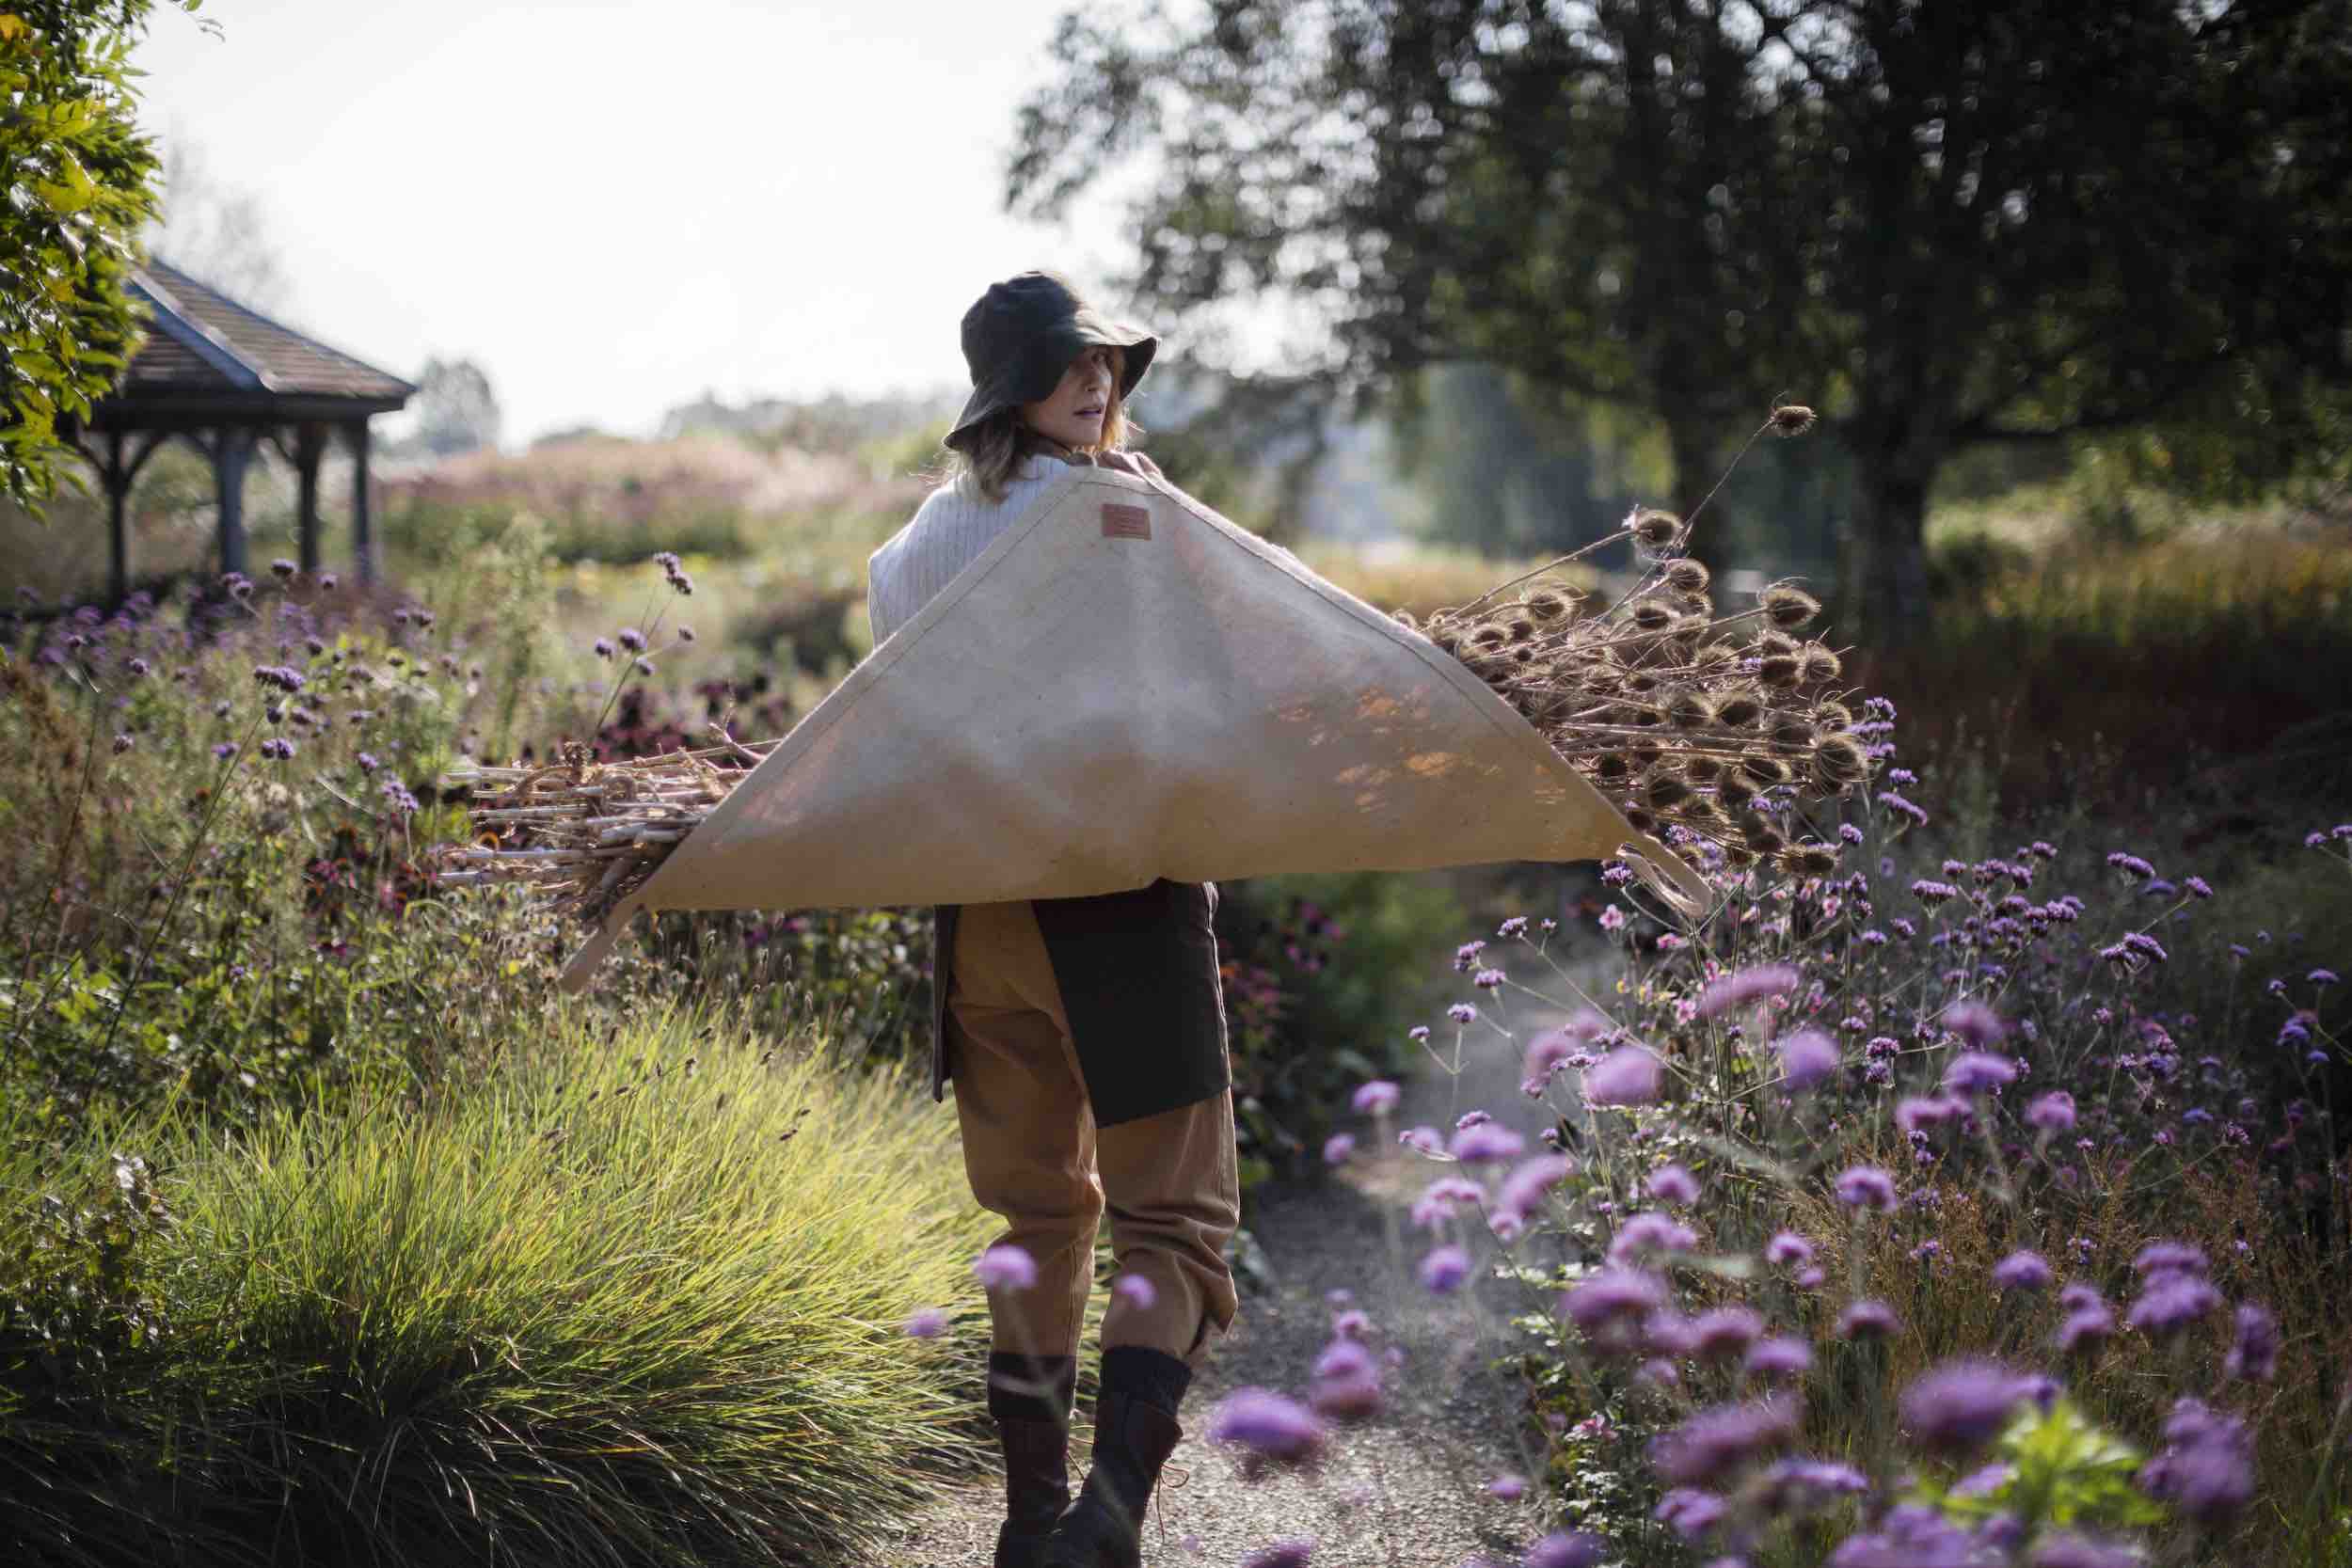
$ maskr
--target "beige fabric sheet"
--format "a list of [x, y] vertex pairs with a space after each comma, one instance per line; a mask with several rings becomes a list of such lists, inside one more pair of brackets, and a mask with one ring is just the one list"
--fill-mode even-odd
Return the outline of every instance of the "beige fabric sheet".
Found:
[[1688, 918], [1711, 901], [1706, 883], [1627, 821], [1478, 677], [1421, 636], [1161, 480], [1074, 467], [796, 725], [607, 923], [566, 970], [565, 989], [582, 988], [636, 910], [902, 906], [1094, 895], [1170, 879], [1207, 882], [1278, 873], [1415, 869], [1522, 860], [1576, 862], [1630, 851], [1651, 882]]

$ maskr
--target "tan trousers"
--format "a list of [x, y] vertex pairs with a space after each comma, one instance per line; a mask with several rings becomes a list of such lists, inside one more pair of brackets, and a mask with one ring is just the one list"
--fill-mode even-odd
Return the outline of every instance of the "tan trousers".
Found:
[[1232, 1089], [1187, 1106], [1099, 1129], [1095, 1126], [1050, 958], [1029, 901], [962, 905], [956, 923], [952, 985], [947, 1006], [954, 1091], [968, 1178], [978, 1203], [1009, 1222], [1000, 1242], [1027, 1251], [1039, 1267], [1033, 1289], [992, 1291], [993, 1349], [1039, 1355], [1075, 1355], [1093, 1273], [1093, 1242], [1107, 1205], [1118, 1271], [1148, 1280], [1154, 1299], [1147, 1307], [1114, 1293], [1102, 1325], [1102, 1345], [1139, 1344], [1199, 1366], [1213, 1327], [1230, 1330], [1238, 1298], [1222, 1249], [1239, 1225], [1240, 1201]]

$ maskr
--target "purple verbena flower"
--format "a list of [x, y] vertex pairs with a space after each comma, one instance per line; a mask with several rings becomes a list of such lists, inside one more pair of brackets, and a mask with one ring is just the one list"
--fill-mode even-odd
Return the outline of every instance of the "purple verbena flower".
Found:
[[1450, 1293], [1460, 1286], [1469, 1275], [1470, 1264], [1467, 1251], [1459, 1245], [1449, 1243], [1437, 1246], [1422, 1259], [1417, 1271], [1422, 1285], [1433, 1292], [1440, 1294]]
[[1521, 1134], [1491, 1122], [1472, 1125], [1456, 1132], [1452, 1140], [1449, 1151], [1460, 1162], [1472, 1164], [1497, 1163], [1517, 1159], [1524, 1151], [1525, 1141]]
[[2019, 1250], [2003, 1259], [1992, 1271], [1992, 1277], [1995, 1285], [2004, 1290], [2039, 1290], [2050, 1282], [2052, 1274], [2048, 1264], [2039, 1254], [2029, 1250]]
[[974, 1263], [973, 1272], [985, 1290], [1025, 1290], [1034, 1286], [1037, 1279], [1037, 1267], [1033, 1258], [1024, 1248], [1009, 1243], [1000, 1243], [987, 1248]]
[[1748, 1351], [1744, 1364], [1747, 1371], [1768, 1377], [1791, 1377], [1801, 1375], [1810, 1368], [1812, 1358], [1808, 1341], [1789, 1335], [1758, 1339]]
[[1919, 1448], [1937, 1454], [1963, 1455], [1974, 1451], [1997, 1434], [2016, 1407], [2030, 1395], [2026, 1380], [2001, 1363], [1964, 1356], [1942, 1363], [1915, 1380], [1903, 1392], [1899, 1403], [1903, 1426]]
[[1210, 1442], [1241, 1447], [1262, 1460], [1287, 1465], [1308, 1462], [1322, 1450], [1328, 1432], [1308, 1408], [1272, 1390], [1251, 1386], [1234, 1390], [1218, 1405], [1213, 1415], [1208, 1434]]
[[2277, 1318], [2264, 1306], [2248, 1302], [2235, 1308], [2233, 1343], [2225, 1359], [2224, 1371], [2229, 1377], [2266, 1383], [2275, 1377], [2281, 1342]]
[[1794, 1231], [1783, 1230], [1772, 1237], [1765, 1247], [1764, 1256], [1769, 1263], [1779, 1265], [1809, 1263], [1814, 1258], [1814, 1248], [1807, 1239]]
[[1343, 1418], [1363, 1417], [1378, 1410], [1382, 1398], [1379, 1364], [1370, 1350], [1354, 1338], [1339, 1337], [1327, 1345], [1313, 1364], [1308, 1404], [1320, 1415]]
[[1584, 1097], [1589, 1104], [1599, 1106], [1645, 1104], [1658, 1099], [1662, 1081], [1662, 1064], [1657, 1055], [1643, 1046], [1622, 1046], [1584, 1071], [1581, 1080]]
[[2018, 1074], [2014, 1059], [1981, 1052], [1965, 1052], [1953, 1058], [1947, 1066], [1943, 1081], [1946, 1088], [1952, 1093], [1973, 1097], [2014, 1082]]
[[1353, 1134], [1343, 1132], [1332, 1134], [1324, 1145], [1323, 1157], [1327, 1164], [1335, 1166], [1344, 1163], [1354, 1152], [1357, 1141]]
[[1400, 1087], [1394, 1082], [1375, 1079], [1359, 1085], [1354, 1092], [1351, 1102], [1353, 1109], [1359, 1113], [1383, 1116], [1394, 1109], [1401, 1097]]
[[939, 1337], [946, 1331], [947, 1320], [944, 1311], [934, 1307], [918, 1308], [905, 1321], [903, 1331], [907, 1337], [918, 1338], [931, 1338]]
[[1896, 1192], [1893, 1180], [1884, 1170], [1870, 1166], [1853, 1166], [1842, 1173], [1836, 1180], [1836, 1193], [1840, 1201], [1856, 1208], [1870, 1208], [1890, 1212], [1896, 1206]]
[[2062, 1090], [2053, 1090], [2039, 1096], [2028, 1104], [2025, 1117], [2029, 1125], [2052, 1133], [2073, 1131], [2076, 1123], [2075, 1103], [2071, 1094]]
[[1677, 1205], [1687, 1205], [1698, 1201], [1699, 1184], [1687, 1169], [1677, 1164], [1667, 1164], [1651, 1173], [1646, 1183], [1651, 1196], [1661, 1202]]
[[2139, 1483], [2147, 1492], [2170, 1502], [2198, 1522], [2211, 1527], [2227, 1519], [2252, 1499], [2254, 1489], [2252, 1436], [2240, 1418], [2211, 1409], [2194, 1398], [2178, 1399], [2164, 1426], [2165, 1447], [2140, 1472]]
[[1794, 1398], [1767, 1398], [1735, 1404], [1720, 1405], [1700, 1411], [1676, 1428], [1652, 1440], [1647, 1450], [1653, 1466], [1667, 1480], [1680, 1486], [1703, 1486], [1724, 1477], [1796, 1435], [1800, 1410]]
[[1837, 1046], [1828, 1036], [1816, 1029], [1802, 1029], [1775, 1042], [1781, 1060], [1784, 1085], [1792, 1095], [1808, 1092], [1829, 1078], [1839, 1065], [1840, 1055]]
[[1794, 990], [1801, 980], [1796, 968], [1784, 964], [1765, 964], [1720, 977], [1708, 985], [1697, 1002], [1697, 1016], [1706, 1018]]

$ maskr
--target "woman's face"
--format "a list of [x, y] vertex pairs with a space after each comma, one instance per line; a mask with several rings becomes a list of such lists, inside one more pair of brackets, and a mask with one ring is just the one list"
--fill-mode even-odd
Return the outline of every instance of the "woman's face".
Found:
[[1090, 345], [1066, 369], [1057, 388], [1043, 401], [1021, 405], [1020, 416], [1025, 425], [1069, 448], [1091, 448], [1100, 442], [1109, 401], [1123, 372], [1123, 351], [1116, 346]]

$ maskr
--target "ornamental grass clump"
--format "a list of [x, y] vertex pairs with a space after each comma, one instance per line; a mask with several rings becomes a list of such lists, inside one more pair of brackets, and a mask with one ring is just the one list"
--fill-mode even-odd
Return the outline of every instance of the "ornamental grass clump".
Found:
[[[948, 1476], [984, 1471], [994, 1449], [978, 1411], [988, 1318], [970, 1266], [999, 1223], [968, 1204], [948, 1123], [903, 1115], [913, 1090], [904, 1074], [855, 1075], [804, 1040], [762, 1043], [723, 1010], [646, 1009], [619, 1026], [591, 1009], [551, 1006], [497, 1071], [421, 1115], [390, 1101], [345, 1114], [278, 1118], [230, 1143], [187, 1125], [117, 1126], [147, 1157], [133, 1176], [168, 1201], [167, 1226], [137, 1240], [142, 1267], [122, 1287], [164, 1332], [114, 1334], [74, 1380], [61, 1381], [9, 1323], [0, 1345], [0, 1446], [12, 1478], [0, 1525], [12, 1561], [190, 1563], [775, 1563], [865, 1560], [897, 1519]], [[15, 1111], [7, 1115], [0, 1259], [13, 1259], [44, 1209]], [[0, 1299], [16, 1302], [22, 1279], [0, 1263]]]

